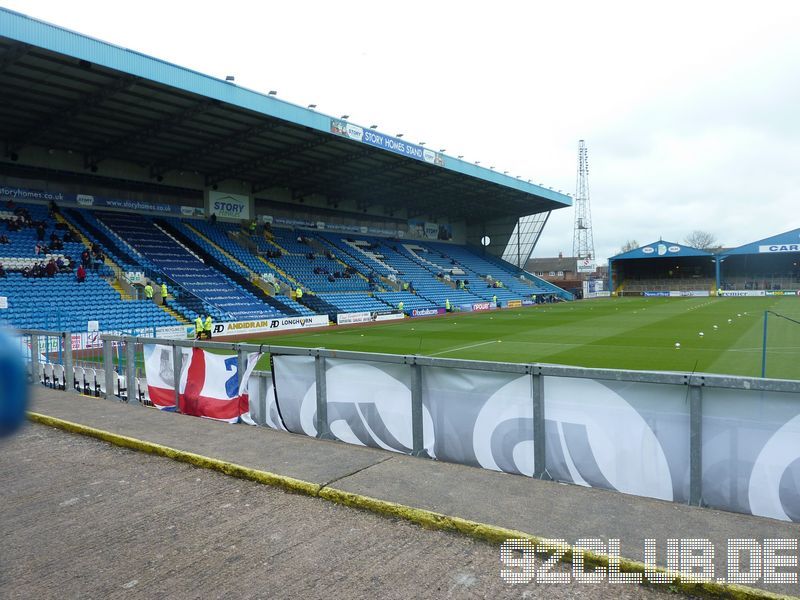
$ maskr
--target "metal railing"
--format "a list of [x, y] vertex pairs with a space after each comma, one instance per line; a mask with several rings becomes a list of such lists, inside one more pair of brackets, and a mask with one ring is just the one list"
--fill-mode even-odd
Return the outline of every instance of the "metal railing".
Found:
[[[172, 348], [175, 406], [179, 408], [179, 385], [182, 357], [181, 348], [200, 348], [215, 351], [228, 351], [237, 354], [239, 373], [244, 373], [248, 353], [268, 353], [273, 356], [308, 357], [313, 359], [316, 410], [313, 420], [317, 438], [334, 439], [328, 417], [329, 405], [328, 361], [399, 365], [409, 383], [410, 395], [411, 446], [407, 454], [426, 457], [424, 411], [430, 409], [430, 390], [424, 392], [423, 379], [434, 369], [463, 370], [482, 373], [500, 373], [529, 378], [530, 386], [529, 406], [532, 415], [533, 477], [550, 479], [547, 437], [552, 417], [547, 414], [545, 380], [561, 379], [594, 380], [606, 386], [641, 384], [636, 401], [653, 402], [646, 396], [670, 386], [673, 404], [688, 422], [688, 433], [683, 428], [679, 437], [688, 441], [688, 464], [683, 464], [684, 458], [674, 459], [688, 469], [688, 494], [685, 500], [692, 505], [704, 505], [703, 482], [704, 421], [719, 419], [719, 407], [731, 403], [757, 401], [761, 407], [770, 400], [769, 394], [793, 394], [775, 399], [778, 403], [800, 399], [800, 381], [784, 380], [692, 373], [599, 369], [543, 364], [525, 364], [452, 359], [415, 355], [399, 355], [241, 343], [205, 342], [190, 340], [163, 340], [145, 337], [102, 335], [102, 386], [77, 385], [73, 369], [74, 358], [69, 333], [28, 330], [17, 332], [24, 345], [31, 349], [27, 356], [35, 375], [42, 360], [58, 359], [64, 370], [63, 389], [98, 395], [139, 406], [147, 403], [144, 380], [137, 368], [136, 359], [144, 344], [160, 344]], [[268, 403], [265, 384], [250, 399], [251, 414], [258, 425], [267, 425]], [[255, 371], [254, 375], [265, 383], [273, 381], [273, 374]], [[710, 415], [703, 405], [708, 394], [717, 413]], [[722, 397], [715, 390], [725, 390], [731, 393]], [[548, 402], [554, 402], [553, 396], [548, 395]], [[49, 344], [42, 353], [42, 343]], [[56, 337], [57, 342], [46, 341]]]

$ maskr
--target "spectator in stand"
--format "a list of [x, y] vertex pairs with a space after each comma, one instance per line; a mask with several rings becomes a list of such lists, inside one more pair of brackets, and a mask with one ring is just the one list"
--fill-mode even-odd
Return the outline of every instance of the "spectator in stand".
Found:
[[81, 283], [85, 281], [86, 277], [86, 271], [83, 266], [84, 265], [80, 265], [77, 270], [76, 277], [78, 283]]
[[46, 265], [45, 270], [47, 277], [54, 277], [58, 269], [55, 261], [52, 257]]
[[9, 244], [10, 242], [9, 238], [4, 234], [2, 235], [0, 235], [0, 244]]
[[217, 220], [217, 217], [215, 213], [211, 213], [209, 220], [212, 225], [215, 225]]
[[36, 228], [37, 236], [37, 240], [39, 241], [43, 241], [45, 237], [45, 228], [43, 224], [39, 223]]
[[37, 256], [41, 253], [43, 253], [43, 245], [40, 243], [42, 242], [37, 242], [35, 246], [35, 253]]
[[6, 272], [4, 268], [2, 263], [0, 261], [0, 278], [5, 278], [6, 276]]

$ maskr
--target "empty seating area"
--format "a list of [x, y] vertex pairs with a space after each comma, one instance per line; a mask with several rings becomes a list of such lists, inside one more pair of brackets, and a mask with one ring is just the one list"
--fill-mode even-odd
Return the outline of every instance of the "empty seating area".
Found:
[[400, 302], [403, 301], [403, 312], [408, 313], [414, 309], [425, 309], [438, 308], [437, 304], [417, 294], [402, 291], [400, 292], [386, 292], [376, 293], [375, 297], [393, 308], [398, 308]]
[[279, 312], [264, 303], [223, 275], [205, 264], [197, 257], [160, 229], [149, 218], [131, 219], [124, 215], [108, 213], [103, 215], [102, 220], [113, 231], [180, 285], [205, 302], [204, 310], [210, 312], [215, 320], [233, 320], [279, 316]]
[[317, 296], [337, 308], [341, 312], [387, 311], [394, 307], [390, 306], [376, 298], [365, 294], [351, 293], [322, 293]]
[[[426, 242], [425, 244], [431, 251], [443, 254], [453, 260], [468, 273], [467, 277], [472, 282], [476, 278], [485, 278], [490, 275], [493, 281], [499, 281], [503, 283], [504, 290], [516, 294], [515, 298], [529, 297], [533, 294], [541, 294], [564, 293], [561, 289], [553, 284], [529, 274], [525, 274], [527, 282], [520, 281], [519, 276], [524, 273], [512, 265], [493, 257], [482, 255], [466, 246], [451, 245], [438, 242]], [[498, 293], [498, 299], [502, 295]], [[494, 288], [493, 293], [498, 291]]]
[[[270, 269], [268, 265], [252, 253], [238, 244], [228, 237], [227, 232], [239, 229], [232, 223], [212, 223], [201, 220], [193, 220], [181, 223], [184, 232], [199, 243], [204, 240], [195, 234], [195, 230], [207, 238], [228, 254], [244, 265], [248, 270], [241, 269], [241, 265], [236, 265], [236, 270], [244, 275], [249, 276], [251, 272], [261, 276], [272, 272], [276, 279], [280, 276]], [[220, 261], [224, 257], [227, 264], [233, 268], [234, 261], [230, 261], [221, 251], [206, 244], [209, 248], [213, 248], [213, 253]], [[178, 219], [169, 219], [174, 223], [179, 223]]]

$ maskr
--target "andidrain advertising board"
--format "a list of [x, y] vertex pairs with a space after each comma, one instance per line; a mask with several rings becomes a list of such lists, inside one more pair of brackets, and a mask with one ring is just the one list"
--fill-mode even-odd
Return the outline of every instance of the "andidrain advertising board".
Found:
[[314, 315], [312, 316], [286, 317], [274, 319], [268, 319], [248, 321], [215, 323], [213, 326], [213, 336], [228, 336], [286, 330], [329, 326], [328, 317], [325, 315]]

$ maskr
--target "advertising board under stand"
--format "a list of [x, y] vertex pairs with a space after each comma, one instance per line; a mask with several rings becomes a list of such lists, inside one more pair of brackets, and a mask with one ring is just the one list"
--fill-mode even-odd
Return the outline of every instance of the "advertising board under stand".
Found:
[[215, 323], [213, 327], [213, 336], [222, 336], [245, 335], [253, 333], [261, 333], [266, 332], [329, 326], [328, 317], [325, 315], [316, 315], [312, 316], [288, 317], [248, 321]]
[[422, 317], [427, 317], [441, 315], [446, 314], [446, 310], [440, 307], [438, 308], [425, 308], [413, 309], [410, 316], [413, 318]]

